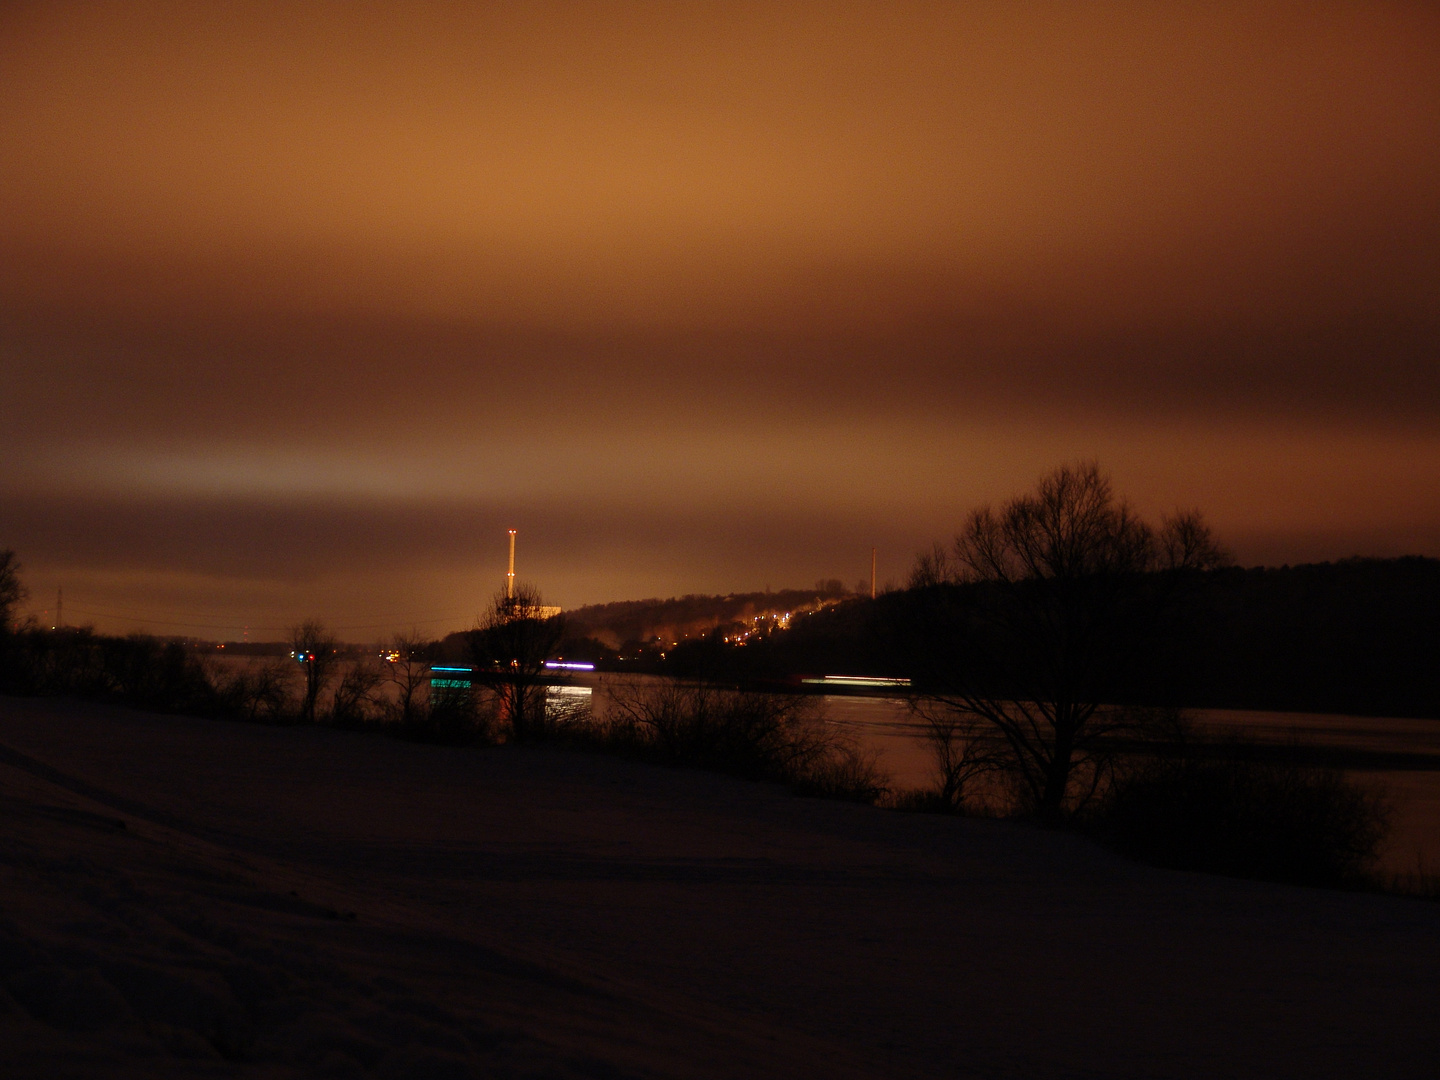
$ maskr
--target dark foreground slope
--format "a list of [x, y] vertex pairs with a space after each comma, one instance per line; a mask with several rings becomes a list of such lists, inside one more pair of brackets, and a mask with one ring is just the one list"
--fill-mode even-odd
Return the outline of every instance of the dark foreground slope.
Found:
[[1155, 870], [1126, 863], [1078, 839], [1000, 823], [942, 819], [796, 799], [768, 786], [539, 749], [446, 750], [327, 730], [262, 728], [139, 713], [80, 703], [0, 699], [0, 1054], [7, 1076], [1102, 1077], [1341, 1076], [1433, 1077], [1440, 1059], [1440, 906], [1388, 897], [1310, 891]]

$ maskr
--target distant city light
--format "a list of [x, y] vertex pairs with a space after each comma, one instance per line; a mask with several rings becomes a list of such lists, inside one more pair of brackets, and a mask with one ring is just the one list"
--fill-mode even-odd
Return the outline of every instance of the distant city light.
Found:
[[594, 663], [551, 661], [546, 661], [545, 667], [551, 669], [562, 669], [573, 670], [594, 671]]

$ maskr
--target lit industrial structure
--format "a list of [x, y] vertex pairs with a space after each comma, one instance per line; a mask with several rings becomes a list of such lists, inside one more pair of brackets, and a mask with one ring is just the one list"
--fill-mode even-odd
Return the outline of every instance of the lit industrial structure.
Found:
[[515, 551], [517, 530], [509, 529], [509, 561], [506, 582], [506, 596], [507, 600], [513, 599], [515, 574], [514, 570], [515, 564]]
[[[507, 601], [514, 601], [515, 571], [515, 558], [517, 530], [508, 529], [509, 543], [508, 570], [506, 576], [505, 597]], [[529, 606], [522, 610], [513, 610], [511, 614], [526, 618], [547, 619], [560, 615], [562, 610], [559, 606], [547, 605]]]

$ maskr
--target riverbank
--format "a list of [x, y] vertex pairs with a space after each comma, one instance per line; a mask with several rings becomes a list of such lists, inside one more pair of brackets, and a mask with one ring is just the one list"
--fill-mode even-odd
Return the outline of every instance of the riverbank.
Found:
[[1440, 1005], [1440, 906], [1400, 898], [1307, 890], [1157, 870], [1132, 864], [1081, 839], [1004, 822], [955, 820], [794, 797], [775, 787], [543, 748], [445, 749], [326, 729], [274, 728], [151, 714], [73, 701], [0, 698], [0, 983], [0, 1034], [13, 1075], [202, 1076], [374, 1075], [733, 1076], [1432, 1076], [1440, 1050], [1432, 1019]]
[[[1383, 794], [1393, 811], [1387, 836], [1381, 845], [1376, 871], [1383, 876], [1413, 874], [1420, 869], [1433, 876], [1440, 868], [1440, 720], [1352, 716], [1328, 714], [1199, 710], [1186, 712], [1200, 736], [1243, 746], [1250, 758], [1299, 762], [1342, 771], [1349, 779]], [[879, 752], [878, 763], [896, 789], [924, 788], [935, 783], [933, 753], [924, 736], [924, 724], [913, 716], [905, 701], [871, 697], [826, 698], [826, 715], [862, 746]]]

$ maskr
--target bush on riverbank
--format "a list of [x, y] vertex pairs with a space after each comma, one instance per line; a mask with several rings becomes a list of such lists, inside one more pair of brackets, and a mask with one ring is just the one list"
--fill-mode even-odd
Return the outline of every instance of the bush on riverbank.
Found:
[[635, 682], [610, 683], [606, 719], [556, 725], [554, 735], [584, 746], [618, 752], [660, 763], [719, 771], [744, 778], [785, 783], [798, 794], [874, 803], [887, 789], [888, 780], [878, 768], [875, 755], [861, 749], [825, 720], [822, 701], [815, 697], [731, 690], [700, 682]]
[[30, 627], [10, 635], [5, 652], [0, 690], [23, 695], [75, 695], [163, 711], [212, 714], [221, 703], [220, 695], [200, 659], [179, 644], [141, 635], [118, 637], [98, 635], [85, 628], [45, 631]]
[[1305, 885], [1355, 887], [1377, 883], [1373, 873], [1379, 847], [1389, 828], [1390, 810], [1381, 794], [1347, 779], [1341, 772], [1293, 761], [1261, 761], [1246, 755], [1244, 746], [1210, 744], [1202, 755], [1191, 750], [1155, 757], [1116, 781], [1092, 823], [1100, 835], [1119, 851], [1154, 865]]
[[[1182, 710], [1131, 708], [1094, 753], [1101, 765], [1089, 806], [1067, 822], [1132, 857], [1159, 866], [1307, 885], [1379, 888], [1422, 895], [1434, 879], [1415, 875], [1403, 882], [1375, 873], [1378, 850], [1388, 831], [1391, 810], [1381, 794], [1347, 778], [1340, 770], [1307, 762], [1304, 748], [1211, 739], [1200, 736]], [[892, 797], [891, 806], [906, 811], [1030, 817], [1022, 788], [1009, 773], [1005, 748], [982, 723], [961, 721], [953, 711], [921, 711], [936, 768], [934, 786]]]
[[[0, 692], [29, 696], [76, 696], [152, 710], [281, 725], [318, 722], [349, 730], [378, 730], [416, 741], [453, 745], [495, 742], [495, 712], [474, 693], [452, 693], [431, 699], [428, 660], [419, 655], [428, 644], [405, 640], [406, 656], [381, 665], [372, 658], [358, 660], [329, 688], [317, 696], [311, 716], [304, 707], [304, 667], [291, 658], [276, 657], [235, 667], [224, 666], [177, 643], [142, 635], [123, 637], [100, 635], [87, 628], [44, 630], [31, 626], [7, 635], [0, 657]], [[386, 683], [394, 684], [396, 693], [384, 693]]]

